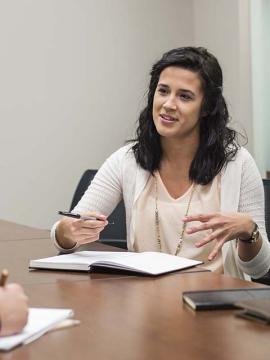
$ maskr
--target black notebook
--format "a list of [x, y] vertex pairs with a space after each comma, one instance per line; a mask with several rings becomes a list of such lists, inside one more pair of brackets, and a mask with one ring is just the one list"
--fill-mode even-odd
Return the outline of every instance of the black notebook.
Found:
[[265, 324], [270, 324], [270, 299], [258, 299], [254, 300], [250, 300], [242, 301], [236, 304], [238, 306], [243, 309], [243, 310], [239, 312], [238, 311], [236, 315], [243, 318], [250, 320], [261, 322]]
[[265, 288], [240, 288], [236, 289], [214, 290], [190, 291], [183, 292], [183, 302], [187, 303], [192, 309], [197, 310], [224, 309], [239, 308], [236, 304], [246, 300], [259, 299], [270, 299], [270, 287]]

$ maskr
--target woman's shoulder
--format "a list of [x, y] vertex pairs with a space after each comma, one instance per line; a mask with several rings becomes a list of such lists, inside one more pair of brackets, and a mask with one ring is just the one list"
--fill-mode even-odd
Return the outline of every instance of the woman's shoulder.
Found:
[[133, 154], [133, 149], [132, 149], [134, 145], [134, 143], [132, 142], [128, 142], [130, 143], [127, 143], [121, 147], [117, 150], [115, 152], [116, 155], [117, 153], [122, 155]]
[[233, 158], [226, 164], [222, 170], [221, 174], [233, 176], [236, 179], [237, 175], [242, 176], [241, 174], [247, 174], [252, 176], [256, 176], [259, 174], [257, 166], [255, 161], [250, 153], [247, 149], [243, 147], [239, 147]]
[[251, 154], [250, 153], [245, 147], [241, 146], [241, 148], [240, 146], [237, 152], [237, 154], [243, 158], [252, 158]]
[[126, 144], [115, 151], [110, 155], [109, 159], [114, 159], [119, 161], [128, 160], [133, 160], [135, 159], [133, 150], [132, 148], [134, 144], [133, 143], [130, 143]]
[[232, 157], [232, 161], [240, 162], [253, 161], [254, 161], [252, 156], [248, 150], [244, 147], [240, 145], [236, 152], [233, 158]]

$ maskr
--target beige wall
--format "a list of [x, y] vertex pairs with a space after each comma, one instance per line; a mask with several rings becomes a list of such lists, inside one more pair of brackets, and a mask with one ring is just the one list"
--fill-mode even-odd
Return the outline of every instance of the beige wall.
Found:
[[40, 0], [0, 0], [0, 33], [1, 55], [0, 78], [0, 119], [1, 123], [0, 144], [0, 218], [39, 227], [49, 227], [56, 219], [57, 209], [68, 209], [75, 186], [84, 169], [98, 167], [111, 152], [121, 146], [128, 136], [132, 134], [138, 114], [144, 103], [143, 98], [151, 64], [166, 50], [179, 46], [188, 45], [193, 42], [193, 15], [192, 2], [188, 0]]
[[242, 133], [246, 132], [248, 139], [247, 148], [253, 153], [252, 111], [251, 79], [250, 48], [250, 9], [249, 0], [194, 0], [194, 39], [195, 45], [205, 46], [216, 55], [219, 60], [223, 70], [224, 80], [224, 92], [232, 119], [232, 125]]
[[225, 80], [225, 93], [234, 122], [245, 128], [249, 137], [248, 147], [253, 153], [250, 56], [249, 13], [249, 0], [79, 0], [0, 0], [0, 32], [1, 54], [0, 79], [0, 119], [1, 123], [0, 144], [0, 196], [1, 200], [0, 218], [39, 227], [49, 227], [57, 218], [57, 209], [68, 209], [74, 189], [81, 174], [87, 168], [97, 168], [110, 153], [122, 145], [127, 138], [133, 135], [135, 122], [144, 103], [144, 97], [151, 65], [165, 51], [176, 46], [193, 45], [205, 46], [217, 56], [222, 66]]

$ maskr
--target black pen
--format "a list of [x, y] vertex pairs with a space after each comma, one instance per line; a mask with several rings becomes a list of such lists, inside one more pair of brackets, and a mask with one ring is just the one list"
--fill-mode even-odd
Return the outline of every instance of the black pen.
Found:
[[[65, 216], [74, 218], [84, 220], [91, 220], [102, 221], [102, 220], [97, 218], [93, 216], [85, 216], [78, 214], [73, 213], [64, 211], [58, 211], [58, 214]], [[115, 222], [112, 222], [108, 223], [108, 225], [113, 225], [114, 223]]]

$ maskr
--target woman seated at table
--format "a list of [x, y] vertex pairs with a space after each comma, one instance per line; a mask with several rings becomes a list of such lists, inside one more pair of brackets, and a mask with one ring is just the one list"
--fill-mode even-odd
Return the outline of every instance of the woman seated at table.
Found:
[[264, 221], [264, 197], [262, 181], [254, 161], [249, 153], [238, 144], [236, 131], [228, 127], [229, 116], [227, 106], [222, 93], [223, 80], [222, 71], [216, 58], [202, 47], [183, 47], [166, 52], [152, 67], [147, 106], [141, 111], [135, 140], [112, 154], [103, 165], [73, 212], [93, 216], [99, 220], [84, 221], [80, 219], [64, 218], [52, 227], [52, 236], [57, 247], [63, 251], [73, 251], [80, 245], [97, 240], [100, 233], [107, 224], [107, 218], [122, 197], [125, 201], [127, 232], [127, 242], [129, 251], [160, 251], [179, 256], [202, 260], [209, 269], [241, 278], [262, 277], [270, 268], [270, 248], [267, 238]]
[[27, 322], [28, 314], [28, 299], [23, 290], [21, 286], [17, 284], [9, 284], [3, 287], [0, 287], [0, 336], [5, 336], [13, 334], [20, 332]]

